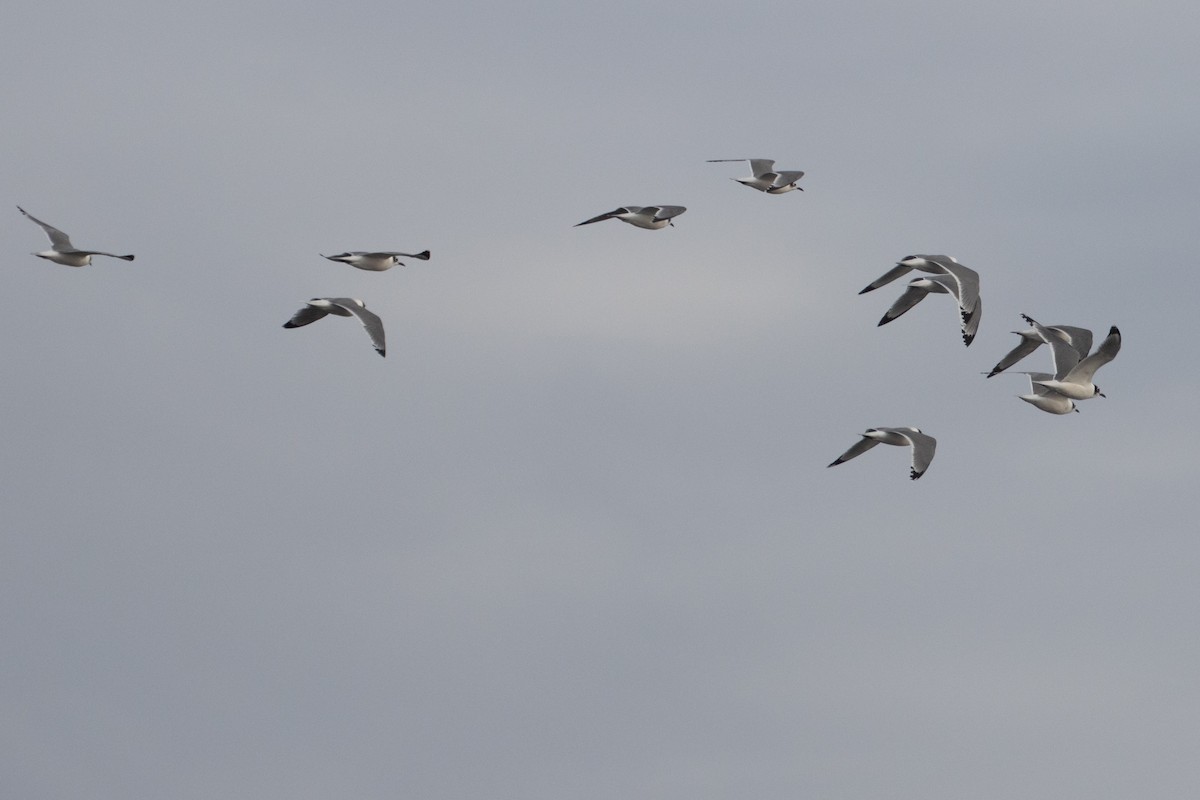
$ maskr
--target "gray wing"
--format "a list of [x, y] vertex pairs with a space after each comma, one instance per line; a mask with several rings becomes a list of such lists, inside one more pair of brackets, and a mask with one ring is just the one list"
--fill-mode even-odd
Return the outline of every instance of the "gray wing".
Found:
[[122, 255], [114, 254], [101, 251], [94, 251], [80, 250], [73, 248], [64, 248], [58, 247], [59, 252], [67, 252], [85, 255], [99, 255], [106, 256], [128, 261], [133, 261], [136, 257], [130, 254]]
[[387, 251], [381, 251], [366, 253], [362, 254], [370, 257], [385, 257], [389, 256], [406, 257], [421, 260], [430, 260], [430, 251], [426, 250], [417, 254]]
[[[43, 229], [48, 236], [53, 247], [58, 250], [63, 251], [73, 251], [75, 250], [69, 239], [68, 235], [54, 227], [36, 218], [19, 206], [17, 206], [19, 211], [29, 219]], [[94, 253], [92, 254], [109, 255], [102, 253]]]
[[748, 159], [750, 164], [751, 172], [757, 177], [773, 172], [774, 160], [764, 159]]
[[1072, 326], [1058, 325], [1053, 325], [1049, 328], [1062, 332], [1067, 338], [1069, 342], [1079, 354], [1081, 360], [1087, 357], [1092, 345], [1093, 338], [1093, 334], [1090, 330]]
[[1030, 337], [1018, 333], [1021, 337], [1020, 343], [1002, 358], [986, 376], [990, 378], [1011, 367], [1032, 353], [1044, 343], [1039, 336]]
[[382, 356], [386, 356], [385, 335], [382, 320], [375, 314], [367, 309], [352, 298], [328, 298], [330, 302], [335, 304], [348, 311], [359, 319], [370, 337], [373, 345], [377, 352]]
[[910, 284], [902, 294], [888, 310], [879, 322], [878, 327], [887, 324], [905, 313], [921, 301], [929, 294], [929, 290]]
[[859, 292], [859, 294], [863, 294], [878, 288], [891, 282], [911, 271], [913, 268], [902, 264], [898, 264]]
[[575, 227], [594, 223], [611, 219], [620, 214], [627, 213], [636, 213], [641, 209], [637, 207], [621, 207], [614, 210], [589, 219], [575, 225]]
[[777, 173], [773, 183], [773, 187], [785, 186], [798, 181], [806, 174], [802, 171], [782, 171]]
[[1048, 373], [1035, 372], [1026, 373], [1029, 377], [1032, 394], [1040, 396], [1045, 396], [1057, 394], [1057, 392], [1036, 382], [1043, 381], [1054, 380], [1054, 376]]
[[956, 294], [960, 304], [965, 311], [969, 312], [973, 310], [979, 298], [979, 276], [977, 272], [958, 263], [948, 257], [926, 257], [939, 265], [954, 279], [958, 286]]
[[912, 480], [919, 479], [927, 470], [934, 456], [936, 448], [936, 439], [921, 432], [914, 428], [897, 428], [892, 430], [908, 439], [912, 446], [912, 461], [910, 476]]
[[707, 163], [738, 162], [749, 162], [751, 170], [755, 178], [764, 175], [773, 171], [774, 160], [765, 159], [710, 159]]
[[661, 206], [650, 207], [642, 209], [643, 212], [652, 212], [652, 216], [656, 220], [671, 219], [680, 215], [686, 211], [686, 207], [678, 206], [665, 205]]
[[1116, 327], [1112, 326], [1108, 334], [1098, 347], [1096, 351], [1079, 362], [1061, 379], [1065, 382], [1084, 384], [1091, 382], [1095, 373], [1100, 367], [1114, 359], [1121, 347], [1121, 334]]
[[960, 307], [960, 312], [962, 319], [962, 335], [965, 346], [970, 346], [976, 336], [981, 319], [982, 313], [982, 303], [981, 298], [977, 298], [974, 309], [969, 312], [965, 311]]
[[834, 461], [826, 466], [831, 467], [852, 459], [874, 447], [879, 442], [864, 435], [861, 439], [852, 446]]
[[968, 347], [976, 336], [981, 319], [982, 307], [979, 291], [979, 277], [977, 272], [960, 264], [949, 256], [925, 256], [925, 258], [943, 269], [953, 283], [949, 282], [934, 274], [930, 279], [946, 287], [958, 300], [962, 325], [963, 343]]
[[1021, 314], [1022, 318], [1034, 328], [1044, 342], [1049, 345], [1051, 352], [1055, 379], [1063, 380], [1065, 375], [1073, 369], [1080, 361], [1080, 355], [1067, 339], [1066, 335], [1061, 332], [1042, 325], [1027, 315]]
[[[944, 254], [918, 254], [908, 257], [923, 259], [939, 267], [943, 270], [946, 270], [947, 265], [958, 265], [957, 259]], [[932, 271], [927, 269], [926, 271]]]
[[328, 311], [311, 305], [307, 305], [294, 313], [295, 314], [282, 326], [286, 328], [295, 328], [307, 325], [321, 319], [327, 315]]

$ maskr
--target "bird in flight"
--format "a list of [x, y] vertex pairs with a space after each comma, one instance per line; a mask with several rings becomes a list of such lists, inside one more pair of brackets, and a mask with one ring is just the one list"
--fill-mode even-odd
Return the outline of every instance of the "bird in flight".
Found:
[[834, 461], [827, 466], [832, 467], [854, 458], [881, 443], [898, 446], [909, 446], [912, 450], [912, 459], [910, 474], [911, 480], [917, 480], [924, 474], [933, 459], [936, 447], [936, 439], [923, 433], [920, 429], [913, 427], [883, 427], [867, 429], [865, 433], [861, 434], [862, 438]]
[[362, 270], [371, 271], [384, 271], [394, 266], [401, 266], [405, 264], [399, 259], [405, 257], [420, 260], [430, 260], [430, 250], [415, 254], [385, 251], [375, 252], [365, 252], [361, 251], [347, 252], [329, 256], [321, 254], [324, 258], [334, 261], [344, 263]]
[[798, 186], [798, 182], [804, 175], [804, 171], [774, 171], [774, 160], [764, 159], [710, 159], [707, 163], [749, 161], [753, 176], [741, 178], [734, 178], [737, 182], [768, 194], [780, 194], [796, 190], [804, 191], [802, 187]]
[[575, 227], [586, 225], [611, 219], [617, 219], [640, 228], [649, 229], [658, 229], [668, 226], [673, 226], [673, 219], [686, 211], [686, 207], [678, 206], [665, 205], [645, 207], [629, 206], [619, 208], [584, 221], [575, 225]]
[[91, 264], [92, 255], [102, 255], [128, 261], [134, 261], [134, 255], [120, 255], [99, 251], [78, 249], [73, 246], [67, 234], [31, 215], [21, 207], [17, 206], [19, 211], [33, 222], [42, 228], [50, 239], [51, 249], [32, 253], [39, 257], [62, 265], [74, 267], [82, 267]]
[[363, 300], [354, 298], [313, 298], [284, 324], [283, 328], [295, 328], [304, 326], [319, 320], [330, 314], [345, 317], [355, 316], [361, 322], [368, 334], [376, 351], [382, 356], [386, 356], [384, 331], [382, 320], [375, 314], [367, 309]]

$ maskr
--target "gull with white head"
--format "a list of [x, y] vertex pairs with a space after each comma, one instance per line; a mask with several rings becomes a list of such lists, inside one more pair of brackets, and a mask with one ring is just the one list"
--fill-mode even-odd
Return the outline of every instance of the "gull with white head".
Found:
[[686, 207], [680, 206], [662, 205], [646, 207], [625, 206], [589, 219], [575, 225], [575, 227], [586, 225], [611, 219], [617, 219], [637, 227], [645, 229], [659, 229], [669, 226], [673, 226], [673, 219], [686, 211]]
[[384, 271], [394, 266], [405, 266], [400, 258], [404, 257], [426, 261], [430, 259], [430, 250], [415, 254], [388, 251], [366, 252], [360, 251], [346, 252], [330, 256], [321, 255], [328, 260], [344, 263], [359, 269], [369, 271]]
[[102, 255], [128, 261], [134, 261], [134, 255], [118, 255], [100, 251], [81, 250], [72, 245], [67, 234], [32, 216], [21, 207], [17, 205], [19, 211], [33, 222], [42, 228], [50, 239], [51, 246], [49, 250], [40, 251], [33, 254], [39, 257], [62, 265], [74, 267], [82, 267], [91, 264], [92, 255]]
[[356, 298], [313, 298], [302, 308], [296, 312], [288, 322], [284, 323], [283, 328], [295, 328], [307, 325], [321, 319], [330, 314], [345, 317], [355, 316], [362, 323], [379, 355], [385, 356], [385, 338], [382, 320], [375, 314], [367, 310], [364, 301]]
[[768, 194], [781, 194], [795, 190], [803, 191], [802, 187], [798, 186], [798, 182], [804, 175], [804, 171], [775, 171], [774, 166], [775, 161], [767, 159], [710, 159], [707, 163], [737, 162], [748, 161], [750, 165], [752, 176], [743, 178], [733, 178], [737, 182]]
[[831, 467], [852, 459], [881, 443], [898, 446], [909, 446], [912, 450], [912, 462], [910, 470], [911, 480], [919, 479], [928, 468], [934, 456], [936, 445], [936, 439], [923, 433], [920, 429], [913, 427], [882, 427], [868, 429], [865, 433], [861, 434], [862, 438], [834, 461], [826, 466]]
[[1030, 385], [1030, 393], [1017, 397], [1046, 412], [1061, 415], [1079, 411], [1075, 401], [1068, 397], [1050, 389], [1040, 382], [1054, 377], [1048, 373], [1030, 372], [1025, 374], [1029, 377]]
[[1111, 326], [1108, 334], [1093, 353], [1081, 359], [1077, 350], [1057, 335], [1028, 316], [1022, 315], [1023, 319], [1035, 328], [1045, 343], [1049, 344], [1054, 362], [1054, 378], [1034, 380], [1037, 384], [1074, 400], [1082, 400], [1104, 395], [1093, 381], [1096, 370], [1114, 359], [1121, 347], [1121, 334], [1116, 326]]

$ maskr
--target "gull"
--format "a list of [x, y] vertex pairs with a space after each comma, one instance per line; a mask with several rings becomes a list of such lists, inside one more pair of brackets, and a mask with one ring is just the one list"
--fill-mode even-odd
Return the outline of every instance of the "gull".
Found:
[[[1021, 337], [1020, 343], [1000, 360], [986, 376], [990, 378], [1006, 370], [1023, 359], [1045, 343], [1041, 335], [1036, 328], [1031, 327], [1025, 330], [1011, 332]], [[1077, 352], [1079, 360], [1086, 357], [1091, 347], [1093, 335], [1090, 330], [1072, 326], [1060, 325], [1044, 326], [1044, 328], [1058, 338], [1065, 340]]]
[[714, 163], [742, 161], [748, 161], [753, 175], [747, 178], [733, 178], [738, 182], [755, 189], [770, 194], [780, 194], [795, 190], [804, 191], [797, 183], [804, 175], [804, 171], [774, 171], [774, 160], [764, 159], [711, 159], [707, 163]]
[[602, 214], [577, 224], [576, 227], [610, 219], [617, 219], [635, 226], [646, 229], [659, 229], [673, 224], [672, 219], [685, 212], [687, 208], [680, 206], [663, 205], [646, 207], [629, 206], [617, 208], [616, 210]]
[[1023, 319], [1034, 327], [1051, 348], [1055, 371], [1052, 379], [1037, 379], [1035, 383], [1074, 400], [1088, 399], [1097, 396], [1105, 396], [1093, 382], [1094, 373], [1102, 366], [1113, 360], [1121, 348], [1121, 334], [1116, 326], [1111, 326], [1108, 334], [1093, 353], [1081, 359], [1077, 350], [1026, 315], [1022, 315]]
[[[969, 346], [976, 335], [981, 317], [982, 305], [979, 295], [979, 285], [978, 274], [949, 257], [941, 256], [908, 256], [889, 272], [890, 278], [886, 275], [863, 291], [868, 291], [883, 285], [913, 269], [931, 272], [930, 276], [911, 280], [906, 290], [888, 310], [877, 325], [884, 325], [902, 315], [931, 293], [947, 293], [953, 295], [958, 302], [964, 346]], [[913, 263], [914, 259], [921, 259], [920, 263]], [[944, 261], [932, 261], [936, 258]]]
[[426, 250], [417, 254], [386, 251], [372, 252], [355, 251], [342, 253], [331, 256], [320, 255], [330, 260], [344, 263], [362, 270], [373, 271], [384, 271], [394, 266], [405, 266], [399, 259], [403, 257], [421, 260], [430, 260], [430, 251]]
[[385, 356], [385, 337], [382, 321], [377, 315], [367, 310], [365, 304], [361, 299], [351, 298], [313, 298], [302, 308], [296, 312], [288, 322], [284, 323], [283, 328], [297, 328], [319, 320], [330, 314], [346, 317], [356, 316], [363, 325], [371, 339], [374, 348], [381, 356]]
[[936, 445], [936, 439], [923, 433], [920, 429], [913, 427], [883, 427], [869, 429], [860, 436], [864, 437], [827, 466], [832, 467], [854, 458], [881, 443], [899, 446], [910, 446], [912, 450], [912, 464], [910, 470], [910, 476], [913, 481], [920, 478], [928, 468], [934, 456]]
[[71, 243], [68, 235], [50, 225], [39, 220], [31, 215], [18, 205], [19, 211], [29, 219], [43, 229], [50, 239], [51, 249], [33, 253], [34, 255], [62, 265], [77, 267], [89, 266], [92, 255], [103, 255], [129, 261], [134, 260], [134, 255], [117, 255], [100, 251], [81, 250], [74, 247]]
[[1042, 384], [1043, 380], [1053, 379], [1053, 375], [1048, 373], [1030, 372], [1025, 374], [1029, 376], [1031, 393], [1017, 396], [1021, 399], [1040, 409], [1049, 413], [1061, 415], [1079, 411], [1074, 400], [1051, 389]]

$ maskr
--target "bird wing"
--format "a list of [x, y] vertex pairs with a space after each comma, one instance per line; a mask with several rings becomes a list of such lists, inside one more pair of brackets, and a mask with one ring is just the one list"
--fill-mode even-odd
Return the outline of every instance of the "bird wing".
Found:
[[912, 447], [912, 461], [910, 476], [912, 480], [919, 479], [928, 468], [934, 456], [936, 448], [936, 439], [921, 432], [914, 428], [895, 428], [890, 430], [908, 439]]
[[1067, 338], [1072, 346], [1078, 353], [1081, 360], [1087, 357], [1092, 345], [1093, 339], [1093, 334], [1090, 330], [1072, 326], [1058, 325], [1048, 326], [1055, 330], [1062, 332]]
[[749, 161], [751, 172], [757, 177], [773, 172], [774, 160], [766, 159], [746, 159]]
[[382, 320], [375, 314], [367, 309], [361, 302], [351, 298], [329, 298], [329, 301], [346, 310], [358, 318], [370, 337], [373, 345], [377, 352], [382, 356], [386, 356], [385, 335]]
[[1048, 373], [1036, 372], [1024, 373], [1029, 377], [1032, 394], [1040, 396], [1046, 396], [1060, 394], [1052, 389], [1041, 384], [1039, 381], [1043, 381], [1054, 380], [1054, 376]]
[[805, 174], [803, 171], [782, 171], [777, 173], [772, 185], [775, 187], [785, 186], [799, 181]]
[[17, 206], [19, 211], [29, 219], [43, 229], [48, 236], [54, 249], [61, 251], [74, 251], [74, 248], [69, 239], [68, 235], [56, 228], [36, 218], [19, 206]]
[[1049, 345], [1051, 352], [1055, 379], [1064, 380], [1066, 375], [1080, 362], [1080, 354], [1067, 339], [1066, 334], [1056, 330], [1042, 325], [1027, 315], [1021, 314], [1022, 318], [1033, 327], [1044, 342]]
[[958, 287], [955, 293], [963, 310], [967, 312], [973, 311], [979, 299], [979, 276], [977, 272], [960, 264], [952, 258], [946, 257], [926, 257], [943, 268], [947, 274], [953, 278]]
[[926, 297], [930, 290], [921, 286], [910, 284], [902, 294], [887, 311], [877, 325], [881, 326], [887, 324], [905, 313]]
[[1061, 380], [1065, 382], [1083, 384], [1091, 382], [1095, 373], [1100, 367], [1114, 359], [1121, 347], [1121, 334], [1116, 327], [1112, 326], [1108, 334], [1098, 347], [1095, 352], [1078, 362]]
[[827, 467], [831, 467], [843, 463], [856, 457], [869, 450], [878, 444], [878, 440], [873, 439], [863, 435], [861, 439], [852, 446], [834, 461], [830, 463]]
[[635, 207], [622, 207], [612, 211], [608, 212], [589, 219], [575, 225], [576, 227], [594, 223], [611, 219], [623, 213], [636, 213], [639, 209]]
[[310, 304], [297, 311], [283, 326], [286, 328], [295, 328], [307, 325], [323, 318], [329, 313], [326, 309], [317, 307]]
[[871, 283], [858, 293], [863, 294], [878, 288], [891, 282], [911, 271], [911, 267], [901, 264], [897, 264], [882, 276]]
[[661, 206], [650, 207], [642, 209], [643, 212], [651, 213], [655, 220], [671, 219], [680, 215], [686, 211], [686, 207], [678, 206], [665, 205]]
[[402, 257], [406, 257], [421, 260], [430, 260], [430, 251], [426, 250], [416, 254], [388, 251], [384, 251], [365, 253], [367, 257], [385, 257], [389, 256]]
[[990, 378], [1014, 365], [1026, 357], [1043, 344], [1042, 338], [1035, 335], [1031, 337], [1018, 333], [1021, 338], [1020, 343], [1002, 358], [986, 376]]
[[965, 346], [970, 346], [976, 336], [981, 319], [982, 313], [982, 302], [981, 298], [977, 298], [974, 309], [969, 312], [962, 309], [960, 304], [960, 313], [962, 320], [962, 335]]

